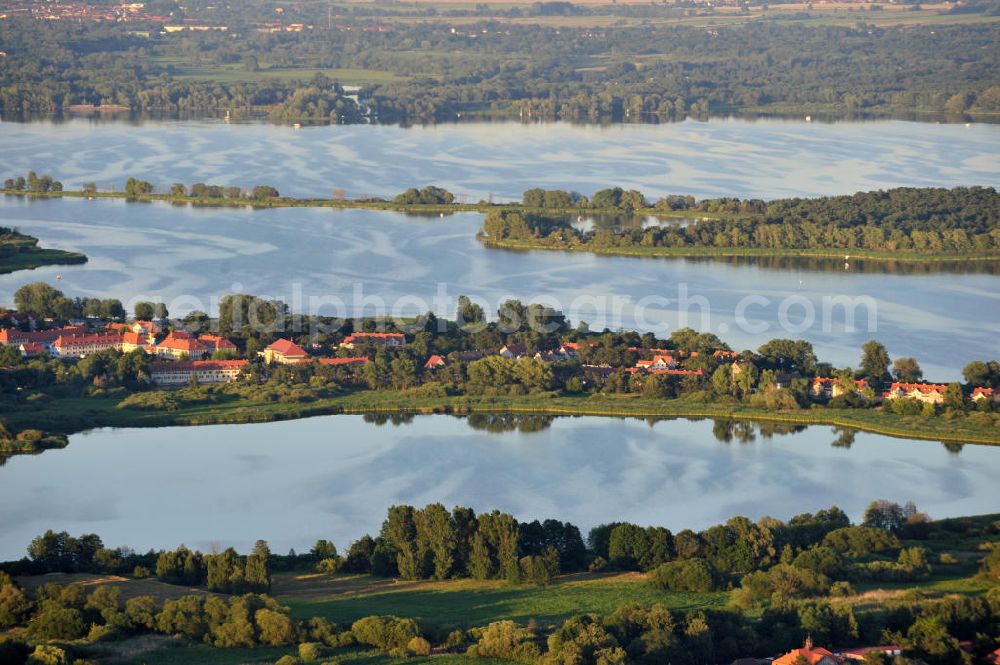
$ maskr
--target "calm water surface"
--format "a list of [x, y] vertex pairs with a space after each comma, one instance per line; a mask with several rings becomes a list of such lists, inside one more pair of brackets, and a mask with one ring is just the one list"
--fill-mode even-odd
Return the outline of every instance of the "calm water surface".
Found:
[[334, 188], [343, 188], [349, 196], [395, 194], [408, 187], [435, 184], [470, 198], [519, 199], [523, 191], [535, 186], [575, 190], [587, 194], [612, 184], [636, 188], [654, 198], [668, 193], [769, 198], [837, 194], [897, 186], [997, 185], [1000, 180], [1000, 125], [939, 124], [892, 121], [821, 123], [781, 120], [724, 119], [650, 125], [595, 126], [566, 124], [470, 123], [403, 128], [396, 126], [330, 126], [296, 129], [264, 124], [227, 124], [217, 121], [147, 121], [137, 124], [78, 118], [67, 122], [0, 123], [0, 172], [6, 177], [35, 169], [77, 186], [88, 181], [121, 187], [126, 177], [137, 176], [165, 187], [174, 182], [251, 186], [265, 181], [289, 196], [329, 196]]
[[104, 430], [73, 436], [67, 449], [11, 458], [0, 470], [0, 560], [22, 556], [29, 539], [49, 528], [100, 534], [108, 545], [128, 544], [139, 549], [187, 545], [205, 550], [213, 543], [247, 550], [258, 537], [268, 539], [276, 551], [307, 548], [319, 537], [332, 538], [340, 549], [364, 533], [377, 532], [388, 506], [395, 503], [469, 505], [479, 510], [503, 509], [524, 520], [553, 517], [572, 521], [584, 530], [605, 521], [622, 520], [681, 528], [703, 528], [741, 513], [755, 519], [768, 514], [782, 519], [837, 504], [856, 520], [871, 499], [911, 500], [935, 518], [999, 511], [996, 495], [997, 449], [971, 445], [952, 453], [940, 444], [858, 434], [851, 448], [831, 446], [838, 434], [826, 427], [799, 428], [795, 433], [766, 435], [747, 424], [731, 428], [709, 421], [646, 421], [597, 418], [558, 418], [539, 431], [491, 433], [471, 428], [467, 419], [438, 416], [415, 417], [410, 424], [377, 426], [359, 416], [333, 416], [278, 423], [184, 428]]
[[[1000, 278], [994, 274], [881, 274], [836, 265], [832, 271], [815, 271], [808, 263], [772, 268], [753, 263], [625, 258], [551, 252], [510, 252], [485, 249], [474, 237], [482, 219], [477, 213], [440, 218], [416, 218], [388, 212], [317, 209], [196, 209], [185, 206], [71, 199], [34, 201], [0, 196], [0, 224], [16, 226], [52, 245], [85, 252], [91, 259], [85, 266], [60, 266], [0, 276], [0, 302], [11, 302], [14, 291], [23, 284], [43, 279], [72, 295], [164, 300], [174, 315], [197, 309], [214, 312], [218, 298], [232, 292], [245, 292], [280, 297], [296, 310], [332, 315], [385, 313], [411, 315], [430, 309], [452, 317], [460, 293], [482, 299], [486, 312], [493, 312], [506, 296], [527, 302], [549, 297], [575, 321], [585, 320], [595, 327], [652, 330], [664, 336], [681, 324], [715, 332], [737, 349], [755, 348], [772, 337], [806, 338], [814, 343], [821, 358], [841, 365], [857, 366], [862, 343], [874, 337], [883, 341], [893, 356], [917, 356], [928, 376], [940, 380], [955, 379], [969, 360], [1000, 356]], [[846, 307], [831, 307], [825, 317], [823, 304], [843, 295], [859, 303], [851, 331]], [[740, 320], [740, 304], [750, 294], [766, 299], [744, 309]], [[811, 324], [805, 318], [810, 309], [816, 314]], [[313, 298], [330, 298], [321, 307]]]

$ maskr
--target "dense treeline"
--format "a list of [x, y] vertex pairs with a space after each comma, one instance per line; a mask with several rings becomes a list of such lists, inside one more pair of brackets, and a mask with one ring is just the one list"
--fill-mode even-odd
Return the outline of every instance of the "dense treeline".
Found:
[[[839, 249], [884, 252], [904, 251], [928, 254], [994, 253], [1000, 251], [1000, 195], [994, 188], [906, 188], [809, 199], [756, 200], [718, 199], [699, 201], [680, 196], [664, 197], [655, 204], [657, 209], [702, 211], [723, 217], [716, 219], [702, 219], [689, 224], [628, 225], [612, 226], [599, 224], [589, 231], [575, 227], [569, 219], [532, 215], [510, 210], [493, 210], [487, 214], [480, 235], [488, 242], [520, 241], [550, 247], [581, 247], [599, 249], [637, 247], [686, 248], [741, 248], [817, 250]], [[616, 189], [599, 191], [589, 202], [584, 199], [579, 202], [599, 209], [614, 208], [628, 213], [648, 205], [640, 193]], [[558, 194], [543, 192], [542, 202], [564, 200]], [[536, 203], [540, 197], [533, 189], [525, 193], [525, 199]]]
[[[364, 122], [367, 105], [382, 121], [452, 119], [458, 114], [474, 110], [513, 113], [526, 118], [653, 121], [707, 114], [710, 109], [813, 108], [855, 113], [887, 110], [933, 111], [960, 115], [968, 111], [996, 112], [1000, 107], [996, 36], [991, 26], [825, 27], [756, 22], [741, 27], [705, 29], [657, 25], [602, 28], [557, 28], [484, 22], [454, 30], [447, 22], [395, 23], [390, 31], [366, 30], [367, 19], [345, 17], [334, 30], [316, 29], [298, 33], [260, 34], [249, 28], [238, 38], [211, 31], [145, 39], [116, 26], [71, 24], [11, 18], [0, 24], [0, 39], [9, 55], [0, 61], [0, 109], [7, 115], [33, 111], [52, 112], [73, 104], [118, 105], [135, 110], [175, 111], [269, 108], [272, 119], [288, 122], [306, 119], [345, 122]], [[367, 86], [359, 106], [333, 81], [311, 74], [316, 68], [354, 68], [394, 73], [397, 79]], [[247, 82], [200, 81], [178, 76], [177, 62], [200, 68], [237, 66], [248, 72]], [[272, 68], [313, 70], [299, 78], [254, 76], [263, 60]], [[592, 59], [600, 67], [580, 67]]]
[[[320, 540], [308, 555], [274, 556], [260, 541], [246, 560], [259, 555], [293, 571], [337, 559], [341, 564], [382, 546], [397, 564], [388, 574], [411, 572], [414, 577], [458, 577], [463, 556], [470, 567], [487, 540], [500, 544], [493, 569], [508, 580], [547, 584], [562, 565], [539, 561], [569, 555], [566, 570], [617, 565], [619, 570], [648, 570], [647, 583], [657, 589], [704, 593], [732, 587], [730, 609], [671, 611], [660, 605], [625, 604], [607, 615], [581, 614], [549, 627], [502, 621], [471, 628], [389, 616], [368, 616], [341, 627], [322, 618], [298, 619], [273, 599], [235, 586], [217, 588], [225, 595], [189, 595], [166, 600], [142, 594], [123, 602], [121, 586], [46, 583], [29, 595], [8, 575], [0, 571], [0, 628], [25, 627], [0, 639], [0, 655], [9, 663], [24, 663], [34, 645], [36, 655], [52, 649], [85, 654], [88, 645], [145, 633], [173, 634], [218, 647], [299, 645], [301, 660], [310, 661], [334, 648], [365, 645], [399, 657], [428, 654], [433, 648], [477, 658], [504, 658], [527, 664], [644, 665], [665, 662], [681, 665], [731, 661], [749, 654], [778, 653], [800, 645], [806, 635], [826, 645], [900, 644], [906, 652], [899, 665], [918, 659], [932, 665], [967, 663], [997, 646], [1000, 592], [1000, 523], [972, 517], [933, 522], [913, 507], [882, 500], [871, 504], [857, 527], [836, 507], [782, 521], [766, 517], [754, 522], [739, 516], [698, 533], [618, 523], [595, 527], [585, 548], [575, 527], [557, 520], [523, 523], [497, 510], [477, 516], [470, 508], [393, 506], [377, 539], [362, 537], [342, 559], [331, 542]], [[50, 532], [32, 541], [28, 560], [4, 566], [18, 573], [59, 570], [120, 573], [126, 558], [138, 561], [157, 557], [164, 581], [205, 585], [205, 576], [194, 571], [211, 568], [212, 554], [202, 558], [186, 549], [138, 555], [127, 548], [108, 550], [94, 534], [76, 538]], [[926, 577], [932, 568], [927, 543], [980, 543], [979, 579], [990, 590], [984, 594], [925, 598], [917, 593], [852, 603], [851, 568], [897, 572], [856, 579], [911, 582]], [[945, 551], [932, 565], [953, 566], [958, 562]], [[518, 567], [533, 574], [519, 579], [508, 573]], [[872, 656], [866, 663], [888, 663]]]

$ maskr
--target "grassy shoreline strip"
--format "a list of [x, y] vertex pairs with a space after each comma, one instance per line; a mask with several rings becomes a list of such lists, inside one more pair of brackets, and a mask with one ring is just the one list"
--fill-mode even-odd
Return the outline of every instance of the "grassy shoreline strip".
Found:
[[695, 404], [682, 400], [654, 402], [635, 399], [599, 399], [580, 397], [557, 397], [537, 399], [502, 397], [450, 397], [416, 398], [392, 391], [383, 393], [358, 393], [303, 403], [264, 403], [233, 399], [219, 403], [191, 405], [171, 412], [154, 412], [117, 408], [118, 398], [74, 398], [54, 401], [37, 409], [23, 409], [5, 416], [13, 426], [27, 426], [44, 420], [52, 431], [70, 434], [101, 427], [150, 427], [264, 423], [327, 415], [424, 414], [464, 415], [475, 414], [498, 414], [651, 418], [715, 418], [789, 424], [839, 427], [897, 438], [1000, 446], [1000, 432], [938, 417], [932, 418], [840, 409], [821, 409], [798, 412], [774, 412], [738, 404]]

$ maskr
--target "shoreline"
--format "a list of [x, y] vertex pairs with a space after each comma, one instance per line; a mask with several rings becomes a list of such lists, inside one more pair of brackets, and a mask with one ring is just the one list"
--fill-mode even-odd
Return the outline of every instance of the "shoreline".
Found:
[[48, 431], [69, 436], [100, 428], [131, 428], [263, 423], [331, 415], [445, 415], [460, 416], [473, 414], [557, 416], [585, 416], [615, 418], [714, 419], [764, 422], [797, 426], [829, 426], [903, 439], [979, 445], [1000, 445], [1000, 431], [966, 425], [964, 421], [898, 415], [864, 409], [822, 409], [776, 412], [740, 404], [693, 403], [682, 399], [657, 401], [638, 398], [557, 396], [528, 398], [491, 396], [414, 397], [397, 391], [367, 391], [299, 403], [267, 403], [233, 399], [210, 404], [183, 406], [175, 411], [148, 411], [118, 407], [119, 398], [70, 398], [54, 401], [36, 410], [26, 409], [6, 415], [9, 424], [16, 426], [48, 421]]

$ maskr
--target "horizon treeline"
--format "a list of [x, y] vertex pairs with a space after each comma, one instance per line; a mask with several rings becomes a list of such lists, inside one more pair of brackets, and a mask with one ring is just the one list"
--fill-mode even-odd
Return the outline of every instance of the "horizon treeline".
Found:
[[[393, 24], [391, 30], [364, 30], [373, 19], [350, 14], [338, 15], [336, 29], [322, 27], [297, 33], [260, 34], [237, 16], [226, 16], [236, 28], [228, 32], [204, 31], [160, 38], [157, 23], [147, 26], [153, 34], [148, 39], [134, 33], [143, 24], [110, 25], [31, 20], [12, 16], [0, 23], [0, 39], [9, 55], [0, 60], [0, 109], [5, 117], [30, 112], [53, 112], [74, 104], [119, 105], [132, 110], [176, 112], [267, 109], [274, 121], [368, 122], [370, 116], [386, 122], [453, 120], [461, 114], [494, 113], [533, 119], [650, 122], [669, 121], [743, 109], [810, 109], [851, 114], [888, 111], [937, 112], [960, 118], [967, 112], [994, 112], [1000, 108], [1000, 88], [993, 28], [989, 25], [944, 25], [881, 27], [865, 23], [844, 27], [758, 22], [709, 30], [691, 26], [650, 25], [601, 28], [505, 24], [502, 30], [488, 20], [467, 26], [453, 26], [446, 20]], [[363, 109], [338, 88], [335, 69], [373, 71], [373, 81], [361, 89]], [[258, 73], [268, 69], [304, 70], [301, 76], [265, 77]], [[183, 77], [193, 67], [210, 70], [206, 81]], [[962, 12], [989, 11], [988, 6], [962, 6]], [[580, 67], [579, 62], [599, 61], [602, 67]]]

